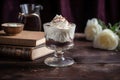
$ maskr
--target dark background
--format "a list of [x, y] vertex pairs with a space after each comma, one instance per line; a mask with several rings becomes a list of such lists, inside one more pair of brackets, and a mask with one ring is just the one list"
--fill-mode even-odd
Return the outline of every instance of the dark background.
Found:
[[87, 20], [95, 17], [100, 19], [104, 21], [105, 23], [109, 23], [109, 22], [113, 24], [119, 21], [120, 19], [120, 0], [1, 0], [0, 7], [0, 23], [9, 22], [17, 22], [18, 20], [18, 13], [20, 12], [20, 8], [19, 5], [24, 3], [28, 3], [41, 4], [44, 8], [41, 12], [40, 10], [40, 14], [42, 22], [43, 23], [51, 21], [53, 17], [57, 14], [61, 14], [69, 20], [67, 21], [73, 22], [77, 25], [76, 32], [84, 32], [84, 30]]

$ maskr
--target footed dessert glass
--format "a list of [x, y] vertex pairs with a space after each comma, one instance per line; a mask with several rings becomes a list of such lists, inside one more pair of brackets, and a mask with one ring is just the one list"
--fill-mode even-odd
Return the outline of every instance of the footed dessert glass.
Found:
[[64, 54], [64, 51], [69, 49], [73, 47], [74, 45], [73, 41], [74, 37], [75, 29], [76, 25], [72, 23], [69, 24], [69, 27], [65, 28], [52, 27], [50, 24], [51, 23], [46, 23], [43, 25], [45, 34], [46, 42], [46, 46], [51, 49], [55, 50], [54, 56], [53, 57], [49, 57], [45, 59], [44, 63], [49, 66], [56, 67], [63, 67], [72, 65], [74, 62], [74, 60], [72, 58], [68, 57], [64, 57], [63, 52]]

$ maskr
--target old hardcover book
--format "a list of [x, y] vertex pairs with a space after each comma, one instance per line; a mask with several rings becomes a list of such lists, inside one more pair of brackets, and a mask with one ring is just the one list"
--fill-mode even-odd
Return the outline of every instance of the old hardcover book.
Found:
[[0, 31], [0, 44], [5, 44], [14, 45], [27, 46], [35, 46], [45, 43], [45, 41], [44, 32], [36, 31], [22, 31], [21, 33], [14, 36], [9, 36], [4, 33], [4, 31]]
[[14, 59], [29, 60], [34, 60], [44, 56], [50, 54], [54, 52], [55, 51], [48, 48], [43, 45], [41, 45], [34, 47], [27, 47], [19, 46], [5, 45], [0, 45], [0, 57], [3, 57], [9, 59]]

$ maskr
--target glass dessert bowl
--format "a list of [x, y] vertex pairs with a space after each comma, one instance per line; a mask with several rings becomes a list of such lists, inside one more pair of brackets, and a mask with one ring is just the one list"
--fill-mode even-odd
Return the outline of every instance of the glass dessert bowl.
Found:
[[63, 53], [65, 53], [62, 51], [67, 50], [73, 47], [74, 45], [74, 41], [73, 43], [75, 30], [76, 25], [73, 23], [69, 23], [65, 18], [60, 15], [56, 15], [51, 22], [50, 22], [43, 24], [45, 35], [46, 41], [46, 45], [47, 47], [52, 49], [55, 50], [55, 53], [53, 57], [49, 57], [44, 60], [46, 61], [44, 61], [46, 65], [54, 67], [60, 67], [69, 66], [73, 64], [74, 62], [74, 60], [72, 58], [68, 57], [64, 57]]

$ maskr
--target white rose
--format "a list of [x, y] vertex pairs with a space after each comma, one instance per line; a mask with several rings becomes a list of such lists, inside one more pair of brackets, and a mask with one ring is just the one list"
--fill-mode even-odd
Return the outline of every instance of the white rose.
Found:
[[99, 24], [96, 18], [94, 18], [92, 19], [87, 21], [87, 24], [85, 30], [85, 36], [87, 40], [94, 40], [95, 37], [98, 33], [102, 31], [102, 26], [100, 25]]
[[115, 47], [117, 47], [119, 42], [119, 38], [114, 32], [109, 29], [105, 29], [97, 35], [94, 40], [93, 45], [95, 48], [105, 49], [109, 50], [113, 50], [117, 48]]

